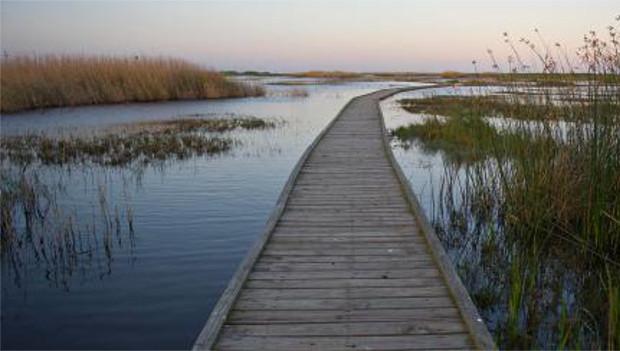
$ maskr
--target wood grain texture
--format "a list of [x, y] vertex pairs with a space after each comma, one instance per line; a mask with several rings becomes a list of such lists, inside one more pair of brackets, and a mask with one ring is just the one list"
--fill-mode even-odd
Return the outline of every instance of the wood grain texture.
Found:
[[396, 350], [496, 348], [469, 298], [463, 295], [463, 288], [452, 267], [446, 268], [445, 253], [438, 251], [435, 234], [423, 220], [423, 215], [390, 151], [378, 101], [404, 89], [387, 89], [358, 97], [350, 101], [304, 153], [287, 182], [264, 233], [231, 281], [194, 345], [194, 349], [221, 350]]

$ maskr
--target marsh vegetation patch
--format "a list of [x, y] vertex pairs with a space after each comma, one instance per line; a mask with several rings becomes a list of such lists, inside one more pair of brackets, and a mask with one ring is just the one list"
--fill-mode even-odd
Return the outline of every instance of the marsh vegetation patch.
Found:
[[[441, 153], [443, 160], [443, 172], [434, 196], [433, 221], [438, 234], [450, 253], [473, 298], [502, 347], [511, 348], [549, 347], [596, 348], [617, 345], [620, 262], [620, 141], [620, 100], [605, 93], [618, 87], [601, 85], [602, 79], [594, 82], [585, 95], [575, 89], [567, 98], [571, 103], [560, 103], [554, 94], [539, 94], [534, 97], [524, 97], [520, 89], [494, 94], [463, 96], [435, 96], [397, 101], [405, 111], [423, 115], [421, 122], [400, 126], [391, 132], [405, 150], [414, 146], [426, 153]], [[570, 100], [571, 96], [580, 96], [579, 100]]]
[[46, 165], [61, 165], [75, 163], [87, 163], [108, 166], [124, 166], [137, 161], [147, 164], [156, 161], [163, 161], [171, 158], [184, 159], [195, 156], [218, 154], [229, 150], [235, 142], [231, 137], [217, 134], [237, 129], [266, 129], [275, 127], [277, 122], [251, 117], [238, 117], [214, 119], [202, 119], [197, 116], [186, 116], [182, 118], [160, 121], [140, 122], [113, 127], [111, 132], [89, 136], [75, 136], [55, 138], [41, 134], [34, 134], [5, 137], [0, 141], [2, 160], [20, 164], [40, 163]]

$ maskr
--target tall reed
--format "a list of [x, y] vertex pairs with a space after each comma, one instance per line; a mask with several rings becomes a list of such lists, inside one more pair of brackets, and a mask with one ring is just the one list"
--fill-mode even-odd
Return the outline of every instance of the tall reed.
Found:
[[[512, 71], [505, 74], [508, 79], [507, 94], [487, 96], [482, 89], [473, 92], [484, 96], [455, 98], [430, 98], [418, 102], [404, 101], [403, 108], [440, 117], [395, 131], [398, 137], [418, 139], [427, 149], [440, 150], [445, 154], [446, 169], [458, 168], [447, 173], [442, 180], [439, 205], [434, 222], [444, 243], [463, 272], [462, 278], [494, 333], [501, 348], [558, 348], [617, 349], [620, 345], [620, 303], [618, 299], [620, 282], [620, 47], [615, 29], [609, 26], [608, 39], [603, 41], [594, 31], [586, 35], [584, 45], [578, 53], [580, 74], [574, 73], [575, 67], [562, 64], [564, 57], [550, 47], [524, 39], [520, 41], [538, 59], [541, 70], [536, 76], [538, 83], [549, 76], [549, 83], [532, 91], [531, 86], [522, 80], [523, 74], [532, 74], [530, 66], [517, 57], [525, 57], [505, 34], [506, 41], [514, 51], [511, 61]], [[487, 117], [500, 117], [504, 129], [499, 128]]]
[[13, 112], [27, 109], [112, 103], [137, 102], [190, 99], [226, 98], [263, 95], [265, 91], [260, 87], [229, 80], [219, 73], [179, 59], [167, 58], [90, 56], [48, 56], [9, 56], [1, 59], [1, 88], [0, 111], [5, 112]]

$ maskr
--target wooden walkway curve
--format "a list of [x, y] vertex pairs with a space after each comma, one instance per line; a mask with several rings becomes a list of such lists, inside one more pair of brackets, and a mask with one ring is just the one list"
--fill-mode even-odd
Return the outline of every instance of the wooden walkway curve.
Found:
[[403, 89], [386, 89], [352, 99], [305, 152], [289, 178], [263, 235], [247, 256], [214, 309], [205, 327], [195, 342], [194, 350], [386, 350], [496, 348], [491, 337], [419, 206], [389, 148], [379, 101]]

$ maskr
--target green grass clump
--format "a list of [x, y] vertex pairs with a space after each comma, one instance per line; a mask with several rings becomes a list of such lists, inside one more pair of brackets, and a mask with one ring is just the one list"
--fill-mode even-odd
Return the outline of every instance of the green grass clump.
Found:
[[406, 144], [412, 140], [418, 140], [425, 151], [430, 152], [436, 152], [441, 151], [450, 161], [458, 163], [469, 163], [483, 160], [489, 157], [509, 157], [520, 151], [526, 145], [536, 145], [543, 148], [556, 148], [557, 146], [554, 140], [544, 139], [510, 130], [499, 131], [488, 123], [485, 119], [477, 114], [470, 114], [462, 111], [463, 114], [443, 120], [436, 116], [427, 119], [424, 123], [407, 125], [399, 127], [393, 131], [393, 135]]
[[1, 59], [1, 87], [0, 112], [11, 112], [39, 108], [116, 103], [157, 101], [191, 99], [210, 99], [264, 95], [264, 91], [261, 87], [232, 81], [219, 73], [182, 60], [169, 58], [85, 56], [44, 56], [40, 57], [22, 56]]
[[[481, 117], [502, 117], [520, 120], [562, 120], [566, 121], [583, 120], [592, 116], [592, 106], [586, 102], [578, 100], [576, 95], [563, 98], [573, 102], [561, 104], [552, 101], [552, 97], [546, 94], [536, 95], [530, 95], [514, 92], [508, 95], [483, 95], [461, 96], [449, 96], [441, 95], [428, 97], [420, 99], [399, 99], [400, 106], [411, 113], [420, 113], [453, 117], [459, 117], [466, 115]], [[617, 115], [620, 111], [620, 106], [612, 101], [608, 100], [597, 101], [596, 108], [603, 114]]]
[[476, 117], [454, 118], [443, 121], [436, 117], [427, 119], [423, 124], [413, 124], [406, 126], [402, 126], [393, 131], [393, 134], [402, 141], [407, 141], [413, 139], [419, 140], [426, 151], [442, 151], [447, 155], [455, 160], [479, 160], [485, 157], [490, 153], [492, 145], [491, 141], [498, 136], [496, 130], [490, 126], [483, 119]]

